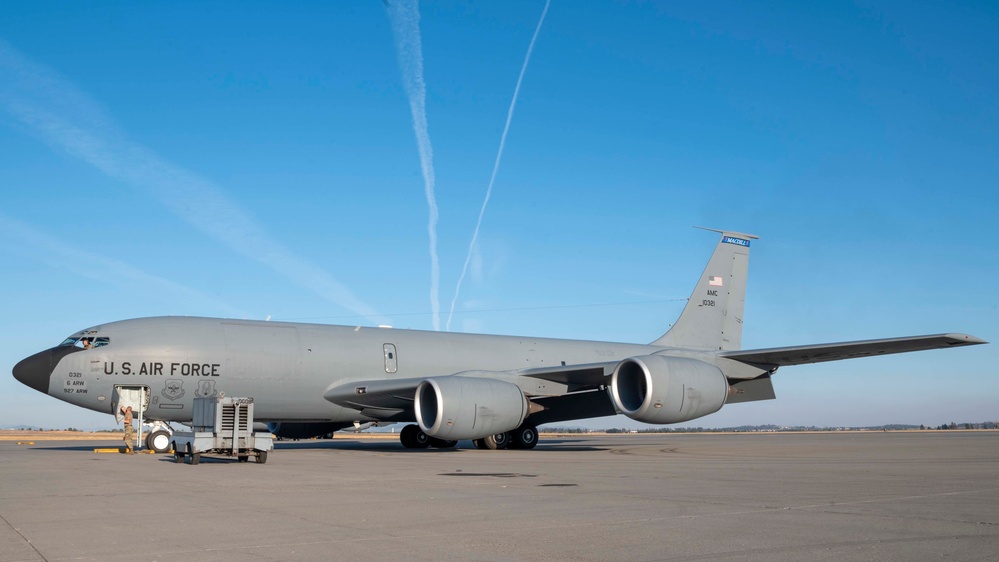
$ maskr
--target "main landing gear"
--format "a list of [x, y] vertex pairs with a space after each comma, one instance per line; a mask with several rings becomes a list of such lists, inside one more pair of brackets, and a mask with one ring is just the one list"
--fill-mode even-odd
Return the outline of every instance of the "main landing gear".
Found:
[[503, 433], [490, 436], [480, 439], [473, 440], [473, 445], [478, 449], [488, 450], [507, 449], [532, 449], [537, 445], [538, 439], [538, 433], [536, 427], [532, 425], [526, 424], [511, 432]]
[[511, 438], [508, 447], [512, 449], [532, 449], [537, 445], [539, 437], [537, 429], [534, 425], [525, 424], [510, 433]]
[[431, 447], [443, 449], [446, 448], [452, 448], [457, 445], [457, 441], [446, 440], [430, 437], [419, 428], [419, 426], [410, 424], [404, 427], [400, 434], [400, 441], [405, 448], [424, 448]]
[[[478, 449], [491, 450], [508, 449], [532, 449], [538, 444], [538, 432], [536, 426], [529, 424], [525, 424], [512, 431], [489, 436], [473, 440], [473, 445]], [[416, 425], [411, 424], [404, 427], [400, 434], [400, 441], [405, 448], [452, 448], [457, 445], [457, 441], [444, 440], [428, 436]]]
[[166, 453], [171, 449], [170, 440], [171, 434], [167, 431], [160, 429], [156, 429], [147, 435], [145, 442], [146, 448], [158, 454]]

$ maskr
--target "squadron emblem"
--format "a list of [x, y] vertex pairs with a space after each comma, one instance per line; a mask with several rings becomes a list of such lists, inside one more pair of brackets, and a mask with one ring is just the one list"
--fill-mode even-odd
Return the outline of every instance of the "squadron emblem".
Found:
[[199, 383], [198, 388], [196, 392], [196, 396], [201, 397], [207, 397], [214, 396], [218, 393], [215, 387], [215, 381], [204, 380]]
[[165, 380], [165, 386], [161, 394], [164, 398], [171, 401], [175, 401], [183, 397], [185, 393], [184, 389], [182, 388], [183, 382], [182, 380]]

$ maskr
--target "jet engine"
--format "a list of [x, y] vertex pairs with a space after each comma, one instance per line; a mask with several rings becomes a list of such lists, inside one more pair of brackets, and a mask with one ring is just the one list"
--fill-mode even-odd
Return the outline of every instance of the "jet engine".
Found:
[[417, 422], [421, 430], [429, 436], [445, 440], [478, 439], [507, 432], [519, 427], [529, 413], [529, 403], [521, 389], [514, 384], [496, 379], [449, 376], [427, 379], [420, 383], [415, 392], [415, 410]]
[[276, 436], [281, 438], [290, 439], [308, 439], [330, 435], [336, 431], [349, 426], [349, 424], [334, 423], [328, 422], [273, 422], [267, 424], [268, 430]]
[[718, 411], [725, 402], [728, 392], [728, 383], [726, 378], [715, 365], [689, 358], [649, 355], [629, 358], [617, 365], [611, 379], [612, 399], [617, 409], [630, 418], [646, 423], [659, 424], [678, 423], [698, 418]]

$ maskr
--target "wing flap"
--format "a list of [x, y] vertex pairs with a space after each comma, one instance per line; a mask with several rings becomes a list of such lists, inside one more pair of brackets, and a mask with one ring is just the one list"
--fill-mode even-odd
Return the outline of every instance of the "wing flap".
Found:
[[769, 368], [890, 354], [989, 343], [981, 339], [964, 333], [942, 334], [823, 344], [751, 350], [729, 351], [721, 352], [718, 356], [763, 368]]

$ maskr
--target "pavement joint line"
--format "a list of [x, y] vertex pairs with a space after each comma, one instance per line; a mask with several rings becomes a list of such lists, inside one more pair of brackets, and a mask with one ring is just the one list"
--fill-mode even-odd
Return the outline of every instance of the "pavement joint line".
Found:
[[20, 536], [23, 541], [34, 550], [43, 561], [48, 562], [48, 560], [35, 546], [31, 541], [21, 533], [19, 529], [15, 527], [2, 515], [0, 515], [0, 520], [1, 520], [16, 533]]

